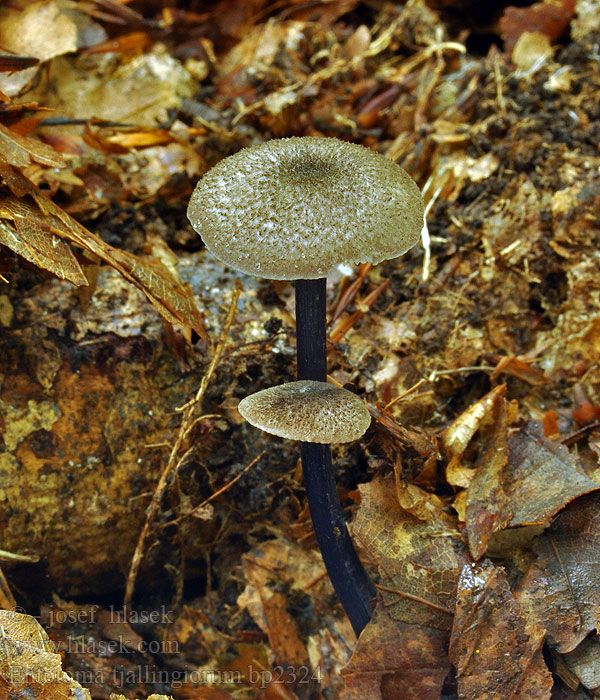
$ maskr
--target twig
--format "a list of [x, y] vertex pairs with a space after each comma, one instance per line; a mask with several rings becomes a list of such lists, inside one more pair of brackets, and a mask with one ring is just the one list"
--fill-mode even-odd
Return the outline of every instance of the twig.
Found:
[[16, 562], [20, 562], [35, 563], [39, 562], [40, 558], [39, 554], [17, 554], [3, 550], [0, 550], [0, 561], [9, 562], [11, 563]]
[[264, 450], [254, 458], [232, 479], [222, 487], [216, 491], [195, 507], [192, 510], [165, 524], [165, 526], [175, 524], [183, 519], [194, 515], [202, 510], [209, 502], [229, 489], [234, 484], [250, 469], [257, 464], [260, 459], [265, 455], [266, 450]]
[[467, 366], [453, 369], [443, 370], [433, 370], [428, 379], [428, 381], [435, 381], [438, 376], [444, 376], [453, 374], [457, 373], [479, 371], [493, 371], [496, 367], [487, 366], [484, 365], [480, 366]]
[[[450, 615], [454, 615], [453, 611], [446, 607], [412, 594], [379, 584], [374, 584], [377, 589], [395, 594], [399, 596], [413, 601]], [[388, 603], [387, 605], [396, 604], [394, 603]]]
[[128, 575], [124, 601], [125, 608], [130, 605], [134, 590], [136, 577], [142, 560], [145, 541], [152, 523], [155, 517], [172, 475], [179, 463], [178, 456], [193, 418], [193, 413], [196, 406], [202, 399], [211, 380], [222, 354], [227, 337], [236, 312], [240, 291], [235, 290], [212, 360], [206, 373], [203, 377], [195, 397], [181, 409], [184, 413], [177, 438], [173, 446], [167, 463], [161, 475], [146, 512], [146, 520], [140, 533]]
[[423, 385], [427, 380], [423, 378], [407, 390], [402, 393], [393, 399], [384, 406], [383, 410], [386, 411], [395, 404], [403, 399], [407, 396], [411, 394]]

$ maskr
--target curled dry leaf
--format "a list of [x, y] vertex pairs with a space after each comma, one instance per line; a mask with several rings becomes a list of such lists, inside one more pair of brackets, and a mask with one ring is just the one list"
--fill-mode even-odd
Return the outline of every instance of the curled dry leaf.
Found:
[[506, 385], [499, 385], [463, 412], [443, 433], [443, 444], [451, 464], [459, 461], [484, 418], [490, 415], [496, 401], [506, 392]]
[[287, 610], [289, 604], [288, 595], [273, 589], [275, 584], [287, 580], [291, 590], [302, 591], [309, 590], [315, 595], [319, 589], [313, 589], [312, 584], [320, 581], [326, 585], [322, 564], [313, 553], [304, 551], [300, 546], [281, 540], [276, 540], [271, 542], [267, 542], [251, 551], [243, 560], [243, 573], [248, 583], [244, 591], [238, 598], [238, 605], [247, 609], [258, 625], [268, 636], [269, 642], [278, 663], [288, 663], [299, 667], [308, 664], [307, 651], [299, 636], [296, 622]]
[[480, 425], [482, 447], [477, 463], [476, 472], [467, 489], [466, 496], [465, 519], [469, 548], [472, 557], [477, 560], [485, 554], [490, 538], [494, 533], [506, 527], [511, 518], [512, 511], [510, 501], [503, 484], [503, 471], [507, 461], [508, 416], [506, 401], [502, 394], [497, 394], [496, 400], [492, 405], [487, 420]]
[[487, 560], [479, 564], [466, 564], [459, 579], [457, 605], [450, 645], [450, 658], [457, 671], [458, 696], [466, 700], [500, 700], [522, 698], [549, 700], [552, 687], [552, 675], [545, 665], [541, 650], [544, 639], [544, 627], [530, 623], [512, 594], [505, 573]]
[[[454, 508], [465, 518], [470, 553], [476, 560], [485, 554], [491, 535], [507, 525], [511, 517], [511, 507], [503, 482], [503, 471], [507, 462], [507, 442], [509, 419], [507, 402], [504, 397], [506, 386], [501, 384], [465, 410], [443, 434], [443, 441], [448, 459], [446, 471], [448, 482], [453, 485], [467, 487], [466, 493], [460, 492]], [[475, 458], [465, 457], [468, 450], [478, 450]]]
[[0, 610], [0, 696], [8, 698], [36, 698], [36, 700], [91, 700], [90, 694], [62, 670], [60, 654], [54, 653], [54, 645], [45, 631], [33, 617], [8, 610]]
[[[76, 50], [78, 41], [78, 28], [75, 16], [77, 12], [74, 7], [69, 7], [67, 12], [63, 12], [67, 4], [51, 0], [45, 0], [30, 2], [26, 0], [17, 0], [9, 3], [2, 3], [0, 10], [0, 45], [4, 51], [27, 57], [33, 57], [42, 61], [48, 61], [53, 58]], [[38, 71], [37, 60], [34, 65], [14, 75], [7, 74], [0, 77], [0, 89], [8, 95], [16, 95], [33, 80]]]
[[344, 700], [386, 700], [390, 698], [401, 698], [405, 700], [439, 700], [444, 681], [450, 669], [447, 653], [448, 632], [399, 622], [392, 619], [384, 606], [380, 605], [374, 612], [372, 619], [362, 633], [350, 661], [342, 671], [346, 686]]
[[572, 503], [557, 516], [550, 529], [536, 540], [534, 550], [539, 557], [531, 565], [520, 582], [516, 592], [517, 598], [530, 619], [547, 631], [548, 642], [560, 652], [571, 652], [593, 630], [598, 630], [600, 626], [600, 495], [589, 494]]
[[398, 470], [395, 469], [396, 483], [396, 490], [398, 502], [402, 509], [419, 519], [427, 522], [433, 518], [445, 521], [450, 528], [454, 525], [453, 518], [445, 510], [446, 505], [443, 500], [434, 494], [430, 493], [414, 484], [404, 482], [400, 477]]

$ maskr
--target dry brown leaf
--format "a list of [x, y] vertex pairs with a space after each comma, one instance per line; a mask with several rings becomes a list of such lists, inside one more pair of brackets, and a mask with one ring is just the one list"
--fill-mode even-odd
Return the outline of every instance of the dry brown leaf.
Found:
[[374, 612], [371, 621], [362, 632], [350, 661], [342, 671], [346, 686], [344, 700], [439, 700], [445, 678], [450, 668], [447, 654], [448, 636], [446, 631], [431, 629], [392, 620], [385, 608], [380, 604]]
[[470, 552], [476, 560], [485, 554], [490, 537], [509, 523], [512, 514], [510, 500], [505, 492], [503, 473], [507, 460], [507, 440], [509, 417], [507, 402], [504, 397], [507, 385], [499, 385], [468, 408], [443, 432], [442, 437], [448, 459], [446, 477], [449, 484], [467, 488], [466, 493], [457, 497], [455, 508], [465, 520]]
[[499, 385], [474, 404], [468, 407], [442, 434], [443, 443], [450, 461], [454, 460], [458, 462], [484, 419], [492, 413], [495, 403], [506, 391], [506, 385]]
[[586, 475], [578, 459], [570, 454], [566, 447], [552, 442], [544, 437], [542, 423], [532, 422], [508, 440], [509, 457], [504, 473], [504, 488], [512, 506], [513, 514], [509, 525], [513, 527], [523, 525], [544, 523], [568, 503], [579, 496], [600, 488], [599, 484]]
[[450, 528], [454, 524], [451, 516], [444, 511], [446, 505], [443, 500], [434, 494], [430, 493], [412, 483], [406, 483], [401, 480], [397, 470], [395, 470], [396, 480], [396, 490], [398, 502], [402, 509], [419, 519], [427, 522], [433, 518], [437, 520], [445, 520]]
[[[51, 58], [77, 50], [77, 27], [72, 17], [61, 11], [59, 3], [54, 0], [40, 0], [36, 3], [25, 0], [16, 0], [9, 3], [3, 3], [0, 9], [0, 46], [6, 51], [47, 61]], [[16, 95], [30, 82], [39, 69], [35, 66], [14, 75], [0, 76], [0, 88], [9, 95]]]
[[544, 662], [541, 650], [544, 639], [544, 628], [529, 623], [510, 591], [507, 578], [502, 570], [494, 567], [488, 560], [478, 564], [467, 564], [462, 571], [458, 587], [458, 601], [450, 645], [450, 658], [457, 671], [458, 696], [467, 700], [515, 700], [519, 699], [548, 700], [551, 694], [552, 676]]
[[82, 56], [72, 59], [65, 57], [55, 58], [49, 66], [47, 79], [40, 82], [36, 89], [27, 93], [29, 98], [67, 115], [80, 119], [95, 119], [132, 124], [142, 127], [153, 127], [168, 120], [168, 109], [179, 109], [184, 98], [193, 96], [195, 90], [192, 76], [167, 50], [163, 44], [155, 44], [151, 51], [131, 56], [123, 56], [121, 61], [107, 61], [103, 55]]
[[381, 574], [381, 594], [392, 619], [412, 624], [418, 624], [440, 629], [449, 629], [452, 621], [458, 577], [466, 561], [463, 540], [457, 529], [448, 527], [447, 521], [433, 518], [425, 522], [401, 509], [398, 503], [393, 482], [388, 478], [375, 480], [359, 487], [362, 499], [352, 530], [358, 540], [378, 566]]
[[255, 565], [246, 560], [244, 564], [245, 574], [248, 580], [256, 583], [255, 588], [246, 588], [239, 601], [241, 605], [248, 604], [251, 608], [260, 609], [261, 617], [261, 627], [266, 632], [277, 663], [285, 665], [289, 664], [295, 666], [307, 665], [308, 659], [306, 649], [300, 639], [296, 622], [287, 610], [288, 601], [284, 594], [272, 590], [270, 586], [260, 586], [254, 573]]
[[0, 193], [0, 243], [35, 265], [47, 270], [62, 279], [66, 279], [78, 286], [86, 286], [88, 282], [79, 264], [68, 245], [60, 237], [61, 222], [50, 216], [44, 216], [34, 204], [6, 193]]
[[191, 290], [174, 277], [166, 267], [158, 260], [150, 258], [143, 259], [124, 251], [106, 246], [106, 254], [102, 258], [145, 293], [149, 300], [161, 315], [169, 322], [174, 325], [182, 325], [185, 329], [193, 328], [203, 339], [208, 337], [202, 323], [202, 317], [196, 306], [192, 296]]
[[497, 393], [497, 400], [492, 404], [490, 412], [480, 426], [480, 441], [482, 445], [475, 474], [467, 489], [465, 519], [470, 554], [476, 560], [485, 554], [490, 537], [496, 532], [506, 527], [512, 516], [510, 501], [503, 486], [503, 470], [507, 461], [508, 416], [506, 402], [503, 395]]
[[228, 669], [238, 674], [249, 685], [253, 686], [254, 690], [260, 694], [256, 696], [264, 700], [298, 700], [298, 696], [293, 691], [286, 682], [281, 682], [281, 672], [274, 672], [269, 659], [268, 649], [263, 644], [236, 644], [235, 649], [238, 655], [229, 665]]
[[567, 29], [573, 16], [576, 0], [544, 0], [533, 4], [529, 7], [520, 7], [510, 6], [505, 9], [499, 24], [501, 35], [504, 41], [504, 47], [507, 52], [511, 51], [514, 45], [523, 32], [539, 32], [544, 34], [554, 43]]
[[573, 674], [583, 687], [593, 692], [594, 696], [598, 696], [598, 689], [600, 689], [600, 639], [596, 636], [586, 638], [575, 650], [563, 656], [563, 660], [569, 672]]
[[557, 516], [551, 528], [537, 540], [533, 548], [539, 557], [529, 568], [516, 589], [517, 598], [530, 619], [547, 630], [547, 641], [560, 652], [571, 652], [591, 631], [600, 628], [600, 495], [590, 494], [575, 501]]
[[6, 693], [3, 697], [12, 698], [36, 698], [36, 700], [69, 700], [74, 697], [91, 700], [89, 693], [62, 670], [60, 654], [54, 653], [54, 645], [44, 630], [33, 617], [8, 610], [0, 610], [0, 692], [3, 687]]
[[120, 646], [140, 652], [144, 652], [144, 641], [142, 637], [133, 630], [127, 620], [127, 614], [116, 613], [112, 610], [101, 609], [98, 613], [97, 619], [98, 627], [98, 631], [104, 639], [112, 640], [119, 643]]
[[[24, 199], [18, 200], [5, 196], [2, 200], [7, 217], [15, 218], [24, 208], [36, 221], [44, 223], [56, 236], [52, 239], [52, 246], [58, 247], [59, 237], [64, 238], [96, 256], [111, 266], [142, 291], [157, 310], [170, 324], [182, 326], [189, 336], [192, 328], [202, 337], [207, 338], [201, 315], [197, 308], [190, 290], [184, 285], [158, 260], [141, 258], [132, 254], [112, 247], [80, 224], [51, 200], [44, 195], [23, 175], [13, 167], [7, 165], [0, 173], [15, 196], [20, 197], [27, 193], [32, 196], [40, 210]], [[42, 267], [46, 267], [43, 260], [34, 256], [36, 249], [28, 239], [21, 249], [29, 253], [28, 259]], [[86, 280], [78, 284], [88, 284]]]
[[287, 580], [291, 590], [305, 590], [309, 587], [313, 595], [317, 593], [312, 584], [320, 581], [327, 586], [322, 563], [313, 553], [304, 551], [301, 547], [280, 538], [257, 547], [243, 558], [243, 571], [248, 584], [238, 599], [238, 604], [242, 607], [246, 607], [260, 628], [268, 635], [269, 643], [275, 654], [278, 663], [289, 664], [299, 667], [308, 665], [308, 656], [305, 646], [300, 638], [296, 622], [287, 610], [288, 600], [286, 595], [273, 588]]
[[56, 56], [77, 50], [77, 28], [73, 20], [65, 13], [61, 12], [59, 5], [55, 0], [49, 0], [34, 2], [27, 2], [23, 0], [18, 0], [4, 6], [0, 12], [0, 44], [6, 49], [17, 54], [28, 56], [33, 56], [44, 61]]
[[39, 140], [18, 133], [0, 124], [0, 158], [4, 158], [8, 163], [20, 167], [24, 167], [30, 164], [32, 161], [55, 168], [61, 168], [65, 167], [65, 162], [61, 155], [52, 148]]

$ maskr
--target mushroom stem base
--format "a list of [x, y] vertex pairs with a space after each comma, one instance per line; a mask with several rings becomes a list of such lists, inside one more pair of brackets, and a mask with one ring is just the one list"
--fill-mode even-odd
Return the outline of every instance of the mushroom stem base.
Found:
[[301, 450], [305, 489], [317, 542], [332, 584], [357, 636], [369, 622], [371, 615], [371, 601], [375, 596], [375, 591], [359, 559], [349, 535], [334, 481], [329, 445], [302, 442]]

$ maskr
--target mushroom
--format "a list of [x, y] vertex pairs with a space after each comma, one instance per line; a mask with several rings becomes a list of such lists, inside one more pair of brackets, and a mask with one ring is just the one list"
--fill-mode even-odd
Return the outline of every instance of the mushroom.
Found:
[[248, 422], [264, 431], [276, 436], [304, 442], [324, 444], [352, 442], [361, 438], [369, 427], [371, 419], [365, 404], [359, 397], [345, 389], [311, 379], [282, 384], [259, 391], [243, 399], [238, 406], [239, 412]]
[[[188, 217], [210, 251], [225, 264], [252, 275], [281, 280], [295, 280], [297, 347], [297, 379], [326, 382], [326, 275], [341, 263], [378, 262], [401, 255], [418, 242], [423, 225], [424, 208], [422, 196], [416, 184], [401, 167], [369, 149], [332, 138], [314, 137], [295, 137], [269, 141], [243, 150], [219, 162], [197, 183], [188, 208]], [[335, 486], [329, 445], [302, 441], [301, 450], [305, 488], [317, 541], [330, 578], [357, 636], [370, 619], [374, 591], [350, 539]]]

